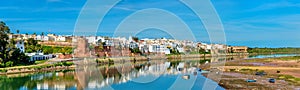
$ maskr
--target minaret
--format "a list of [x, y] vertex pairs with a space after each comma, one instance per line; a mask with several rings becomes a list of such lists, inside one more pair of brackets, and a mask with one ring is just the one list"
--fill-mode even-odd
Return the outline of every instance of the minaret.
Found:
[[21, 38], [21, 40], [17, 40], [16, 46], [21, 52], [25, 53], [25, 47], [24, 42]]

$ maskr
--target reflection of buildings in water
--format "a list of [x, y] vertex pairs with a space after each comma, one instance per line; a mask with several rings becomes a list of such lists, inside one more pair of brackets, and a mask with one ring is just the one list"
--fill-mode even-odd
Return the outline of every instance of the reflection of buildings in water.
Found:
[[[151, 76], [170, 75], [175, 75], [187, 73], [193, 73], [194, 70], [195, 72], [195, 68], [184, 67], [184, 72], [180, 71], [177, 70], [176, 65], [172, 67], [170, 62], [160, 62], [156, 64], [154, 63], [149, 64], [149, 63], [140, 64], [132, 65], [117, 65], [113, 67], [104, 67], [106, 66], [98, 67], [94, 66], [78, 67], [76, 72], [66, 72], [50, 73], [42, 74], [35, 75], [31, 77], [31, 80], [38, 81], [43, 81], [37, 83], [36, 86], [37, 89], [68, 89], [72, 88], [83, 89], [94, 89], [106, 87], [113, 84], [118, 84], [125, 83], [129, 81], [139, 77], [153, 75]], [[183, 66], [191, 66], [191, 62], [187, 64]]]
[[226, 59], [226, 57], [211, 57], [211, 62], [216, 62], [225, 61]]
[[[84, 89], [101, 88], [114, 84], [118, 84], [125, 83], [135, 78], [139, 78], [139, 77], [151, 75], [155, 76], [166, 75], [175, 75], [187, 73], [192, 73], [197, 69], [195, 68], [190, 68], [184, 67], [184, 72], [180, 71], [177, 70], [176, 66], [171, 67], [171, 66], [170, 62], [164, 62], [166, 63], [150, 64], [144, 64], [134, 65], [134, 67], [131, 66], [133, 65], [126, 65], [120, 66], [117, 65], [113, 67], [99, 67], [101, 68], [94, 67], [88, 66], [90, 67], [85, 67], [79, 68], [76, 72], [56, 73], [49, 75], [51, 74], [46, 74], [43, 76], [35, 76], [37, 81], [41, 77], [45, 79], [47, 78], [44, 76], [51, 77], [54, 75], [57, 78], [52, 78], [52, 81], [47, 81], [40, 83], [37, 84], [37, 89], [52, 89], [50, 88], [59, 89], [68, 89], [68, 87], [75, 87], [78, 89]], [[67, 80], [66, 76], [70, 77], [70, 76], [74, 78], [71, 80]], [[66, 80], [61, 81], [64, 77]], [[184, 66], [188, 66], [190, 65], [186, 65]]]
[[64, 73], [60, 72], [55, 72], [57, 73], [52, 73], [40, 74], [31, 76], [31, 80], [30, 83], [34, 83], [35, 81], [36, 85], [36, 89], [40, 90], [57, 89], [66, 89], [71, 87], [75, 87], [77, 86], [77, 82], [75, 81], [73, 77], [74, 77], [74, 72], [68, 72]]
[[[108, 86], [112, 84], [118, 84], [125, 83], [135, 78], [139, 78], [138, 77], [151, 75], [155, 76], [159, 76], [166, 73], [167, 69], [168, 68], [170, 67], [170, 63], [169, 62], [165, 63], [156, 64], [148, 65], [142, 65], [138, 66], [137, 65], [138, 69], [135, 67], [133, 68], [129, 65], [122, 66], [118, 66], [111, 68], [110, 67], [107, 73], [102, 72], [105, 70], [101, 69], [100, 68], [101, 74], [104, 76], [102, 77], [107, 77], [104, 80], [100, 81], [100, 87], [103, 87]], [[113, 74], [117, 74], [113, 72], [118, 72], [118, 70], [121, 70], [122, 74], [118, 73], [120, 75], [115, 75]], [[171, 71], [173, 70], [168, 70]]]
[[48, 90], [49, 88], [48, 83], [38, 83], [37, 85], [37, 89], [40, 90]]

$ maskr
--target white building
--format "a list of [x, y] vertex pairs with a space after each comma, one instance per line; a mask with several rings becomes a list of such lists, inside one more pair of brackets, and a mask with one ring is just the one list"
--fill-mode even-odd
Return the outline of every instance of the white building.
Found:
[[85, 37], [88, 41], [88, 43], [95, 44], [99, 43], [100, 42], [105, 42], [105, 39], [103, 37], [97, 36], [88, 36], [90, 37]]
[[41, 41], [42, 40], [42, 36], [41, 35], [37, 35], [35, 39], [36, 40], [40, 40]]
[[24, 53], [25, 52], [25, 48], [24, 41], [19, 40], [18, 42], [17, 40], [16, 46], [19, 50], [20, 48], [20, 51]]
[[43, 36], [42, 41], [49, 41], [49, 37], [47, 36]]
[[170, 50], [164, 45], [154, 44], [151, 45], [150, 44], [148, 49], [150, 50], [147, 50], [151, 53], [159, 53], [170, 54]]
[[57, 36], [55, 39], [55, 41], [61, 42], [65, 42], [66, 41], [66, 37], [64, 36]]
[[25, 53], [26, 55], [30, 57], [30, 61], [44, 60], [50, 59], [55, 57], [53, 56], [55, 55], [49, 54], [50, 55], [45, 55], [42, 53]]
[[185, 53], [184, 48], [180, 47], [176, 47], [179, 53], [184, 53], [184, 51]]

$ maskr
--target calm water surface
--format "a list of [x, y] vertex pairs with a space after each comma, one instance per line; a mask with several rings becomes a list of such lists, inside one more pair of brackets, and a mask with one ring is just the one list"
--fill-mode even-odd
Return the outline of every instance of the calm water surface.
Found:
[[[76, 71], [66, 71], [48, 72], [44, 72], [29, 74], [18, 74], [12, 75], [0, 76], [0, 90], [26, 90], [31, 89], [35, 90], [46, 89], [65, 89], [69, 90], [84, 89], [102, 89], [131, 90], [135, 89], [150, 90], [163, 90], [170, 89], [174, 90], [190, 89], [195, 90], [208, 89], [225, 90], [215, 82], [203, 76], [202, 72], [198, 71], [197, 65], [203, 64], [207, 64], [211, 62], [216, 62], [226, 60], [224, 57], [216, 57], [214, 58], [210, 58], [198, 60], [192, 60], [170, 61], [155, 61], [130, 63], [121, 64], [99, 65], [83, 66], [76, 69]], [[241, 58], [267, 58], [274, 57], [293, 56], [297, 56], [297, 54], [275, 54], [271, 55], [260, 55], [254, 56], [238, 57]]]
[[[119, 90], [141, 90], [139, 89], [148, 90], [164, 90], [168, 89], [177, 90], [188, 89], [197, 90], [205, 88], [213, 88], [217, 90], [225, 90], [215, 82], [203, 76], [200, 71], [199, 72], [195, 65], [207, 63], [208, 61], [204, 62], [199, 60], [195, 60], [193, 61], [175, 61], [171, 62], [163, 61], [138, 62], [134, 64], [131, 63], [127, 64], [103, 65], [100, 66], [98, 65], [94, 67], [92, 66], [84, 66], [81, 68], [79, 68], [75, 71], [66, 71], [50, 72], [46, 72], [31, 74], [18, 74], [14, 75], [0, 76], [0, 90], [26, 90], [31, 89], [35, 90], [46, 89], [65, 89], [69, 90], [84, 89], [103, 89], [108, 90], [112, 89]], [[203, 87], [208, 85], [210, 87]]]

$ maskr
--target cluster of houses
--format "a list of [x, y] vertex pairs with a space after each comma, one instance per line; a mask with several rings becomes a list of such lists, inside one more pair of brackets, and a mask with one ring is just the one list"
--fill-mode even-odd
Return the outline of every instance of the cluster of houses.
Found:
[[11, 38], [12, 38], [20, 40], [26, 40], [30, 38], [33, 38], [35, 40], [47, 42], [47, 41], [56, 42], [72, 42], [69, 40], [72, 40], [72, 36], [70, 35], [64, 35], [66, 36], [51, 34], [43, 35], [27, 34], [10, 34], [8, 35], [10, 39]]
[[[30, 38], [33, 38], [34, 40], [45, 41], [49, 40], [49, 37], [47, 36], [42, 38], [39, 34], [38, 36], [34, 35], [18, 34], [9, 34], [8, 37], [9, 35], [9, 39], [13, 39], [16, 40], [16, 45], [15, 45], [21, 52], [26, 53], [24, 54], [30, 57], [30, 61], [45, 60], [52, 59], [50, 58], [54, 58], [57, 57], [53, 54], [48, 54], [46, 55], [41, 51], [31, 53], [27, 53], [25, 52], [26, 48], [25, 45], [25, 41]], [[53, 36], [55, 36], [54, 34]]]
[[[90, 36], [84, 37], [80, 36], [82, 37], [74, 37], [76, 38], [74, 46], [77, 47], [74, 51], [75, 56], [81, 57], [92, 56], [104, 57], [119, 56], [125, 56], [146, 55], [156, 54], [155, 55], [161, 54], [165, 55], [168, 54], [179, 53], [186, 54], [195, 52], [199, 52], [200, 49], [207, 53], [247, 53], [247, 51], [248, 47], [242, 46], [229, 46], [222, 44], [210, 44], [185, 40], [178, 40], [162, 38], [160, 39], [151, 39], [147, 38], [136, 40], [132, 39], [135, 37], [124, 38], [126, 37], [117, 37], [113, 38], [97, 36]], [[134, 50], [138, 50], [140, 52], [135, 52]], [[94, 48], [89, 48], [92, 46]], [[137, 54], [132, 54], [134, 53], [139, 53]]]
[[[247, 53], [248, 47], [242, 46], [229, 46], [222, 44], [210, 44], [185, 40], [178, 40], [162, 38], [158, 39], [151, 39], [147, 38], [141, 39], [137, 39], [131, 36], [127, 38], [123, 37], [115, 37], [89, 36], [83, 36], [61, 35], [50, 34], [44, 35], [39, 35], [17, 34], [10, 34], [8, 38], [13, 38], [19, 40], [25, 40], [31, 38], [38, 40], [40, 44], [51, 46], [65, 46], [74, 47], [74, 55], [67, 55], [70, 57], [63, 57], [65, 58], [80, 57], [95, 56], [102, 57], [121, 56], [125, 56], [148, 55], [155, 55], [159, 54], [163, 55], [175, 53], [181, 53], [185, 54], [188, 53], [199, 52], [199, 50], [204, 50], [204, 52], [209, 53]], [[40, 52], [38, 53], [34, 53], [26, 54], [32, 57], [31, 60], [50, 59], [49, 55], [44, 55]], [[25, 52], [24, 42], [17, 42], [17, 47], [23, 52]]]

